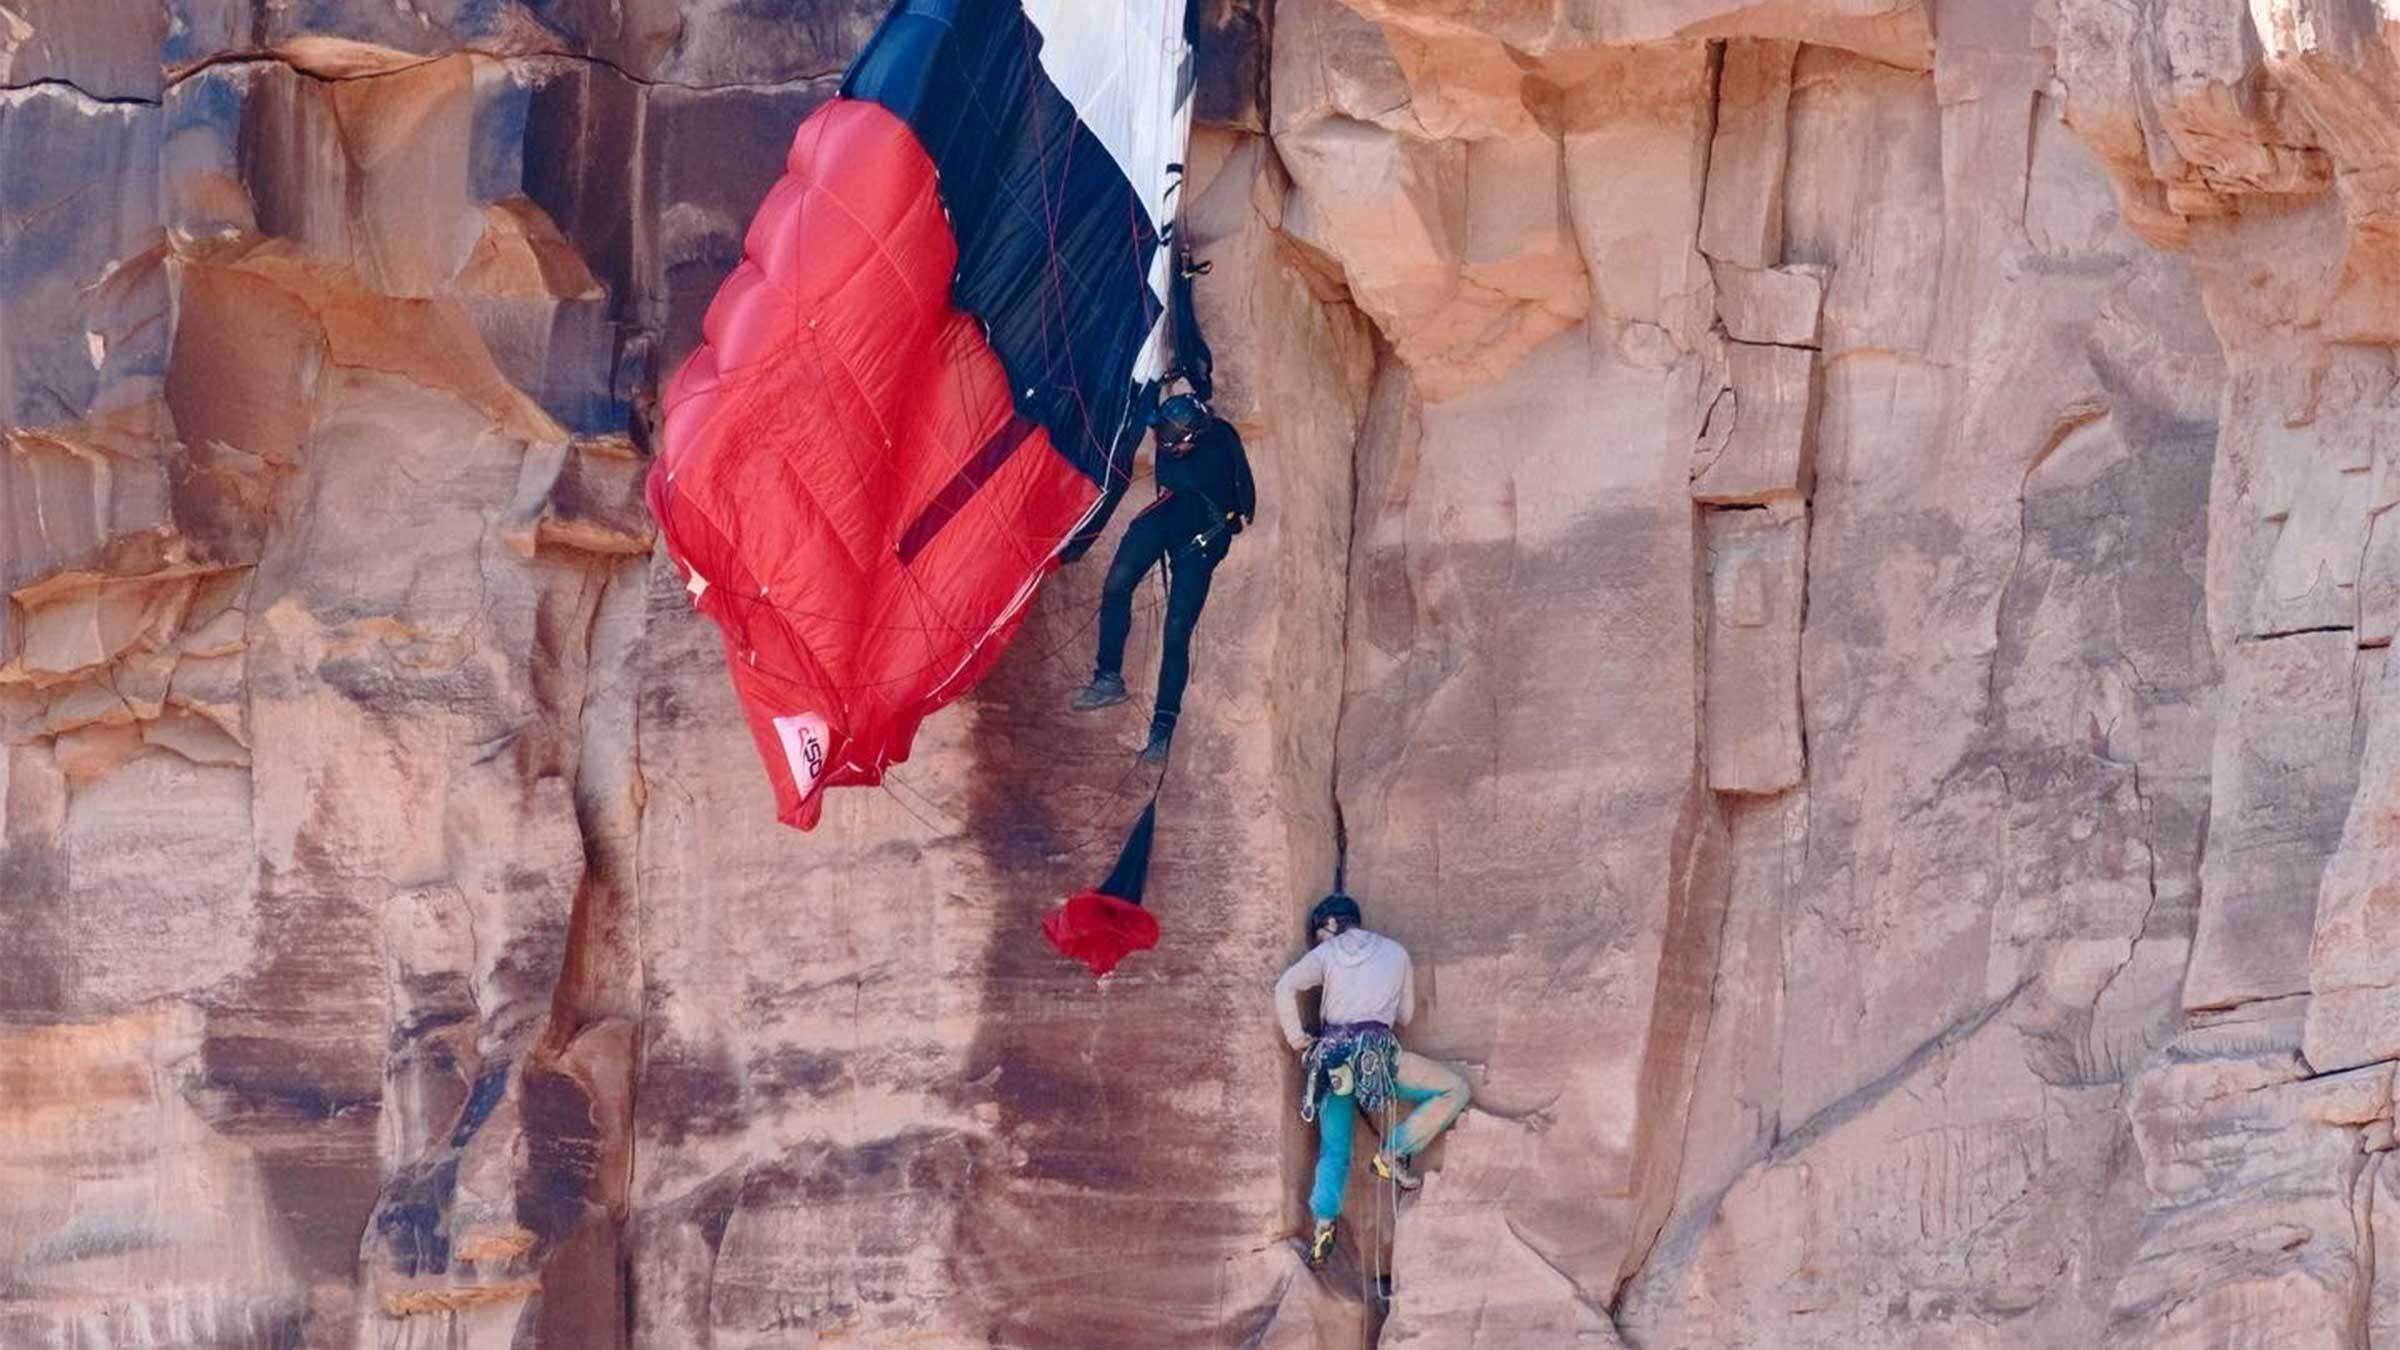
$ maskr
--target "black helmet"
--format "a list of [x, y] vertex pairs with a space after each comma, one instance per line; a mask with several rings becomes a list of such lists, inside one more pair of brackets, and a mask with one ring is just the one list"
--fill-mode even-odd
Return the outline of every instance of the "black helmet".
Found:
[[1163, 401], [1152, 416], [1151, 423], [1163, 439], [1178, 439], [1196, 435], [1213, 420], [1207, 406], [1194, 396], [1187, 394], [1178, 394]]
[[1327, 895], [1314, 906], [1309, 917], [1308, 931], [1312, 936], [1330, 920], [1342, 920], [1345, 928], [1359, 926], [1362, 918], [1359, 905], [1347, 894], [1336, 892]]

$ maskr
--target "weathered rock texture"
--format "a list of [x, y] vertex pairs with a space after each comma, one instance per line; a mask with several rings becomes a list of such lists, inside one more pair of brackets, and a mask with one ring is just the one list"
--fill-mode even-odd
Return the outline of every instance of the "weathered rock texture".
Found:
[[[1095, 568], [1063, 572], [994, 676], [929, 727], [890, 790], [840, 795], [811, 836], [777, 829], [709, 629], [656, 555], [639, 499], [658, 380], [684, 355], [789, 136], [875, 21], [875, 0], [422, 3], [0, 0], [0, 1345], [31, 1347], [1417, 1346], [1422, 1347], [2399, 1347], [2400, 711], [2386, 657], [2399, 617], [2400, 7], [2358, 0], [1209, 0], [1188, 209], [1223, 398], [1258, 464], [1264, 514], [1221, 574], [1167, 791], [1152, 890], [1167, 940], [1097, 985], [1039, 942], [1041, 909], [1101, 873], [1128, 817], [1139, 707], [1087, 722], [1062, 710], [1088, 659]], [[1466, 1066], [1478, 1099], [1406, 1201], [1355, 1180], [1346, 1241], [1320, 1274], [1292, 1246], [1311, 1146], [1264, 996], [1338, 859], [1378, 926], [1418, 954], [1417, 1048]]]

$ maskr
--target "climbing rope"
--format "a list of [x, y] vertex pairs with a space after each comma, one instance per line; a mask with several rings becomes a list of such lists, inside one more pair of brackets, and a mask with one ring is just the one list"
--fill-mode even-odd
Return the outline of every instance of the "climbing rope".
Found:
[[[1397, 1174], [1389, 1178], [1380, 1177], [1373, 1165], [1372, 1154], [1369, 1166], [1373, 1199], [1370, 1241], [1362, 1244], [1367, 1260], [1360, 1271], [1366, 1282], [1361, 1294], [1361, 1350], [1372, 1350], [1371, 1324], [1377, 1308], [1387, 1302], [1381, 1257], [1386, 1227], [1384, 1221], [1387, 1197], [1389, 1204], [1391, 1238], [1395, 1245], [1399, 1202]], [[1361, 1113], [1376, 1138], [1376, 1153], [1386, 1151], [1393, 1132], [1392, 1118], [1393, 1100], [1388, 1095], [1379, 1107], [1383, 1119], [1379, 1127], [1371, 1114]]]

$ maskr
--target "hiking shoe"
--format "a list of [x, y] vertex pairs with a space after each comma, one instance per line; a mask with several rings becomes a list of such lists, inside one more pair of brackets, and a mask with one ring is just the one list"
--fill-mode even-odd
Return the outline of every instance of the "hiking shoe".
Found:
[[1378, 1150], [1371, 1159], [1371, 1168], [1377, 1177], [1395, 1183], [1401, 1190], [1414, 1191], [1422, 1186], [1422, 1179], [1411, 1171], [1405, 1159], [1386, 1150]]
[[1096, 674], [1088, 685], [1074, 696], [1071, 706], [1074, 711], [1081, 712], [1097, 710], [1125, 702], [1130, 695], [1122, 675], [1114, 673]]
[[1139, 754], [1138, 759], [1144, 766], [1154, 768], [1162, 767], [1167, 763], [1172, 736], [1172, 730], [1154, 729], [1147, 744]]
[[1333, 1250], [1337, 1234], [1337, 1220], [1320, 1220], [1316, 1224], [1309, 1248], [1307, 1262], [1311, 1268], [1321, 1268], [1329, 1258]]

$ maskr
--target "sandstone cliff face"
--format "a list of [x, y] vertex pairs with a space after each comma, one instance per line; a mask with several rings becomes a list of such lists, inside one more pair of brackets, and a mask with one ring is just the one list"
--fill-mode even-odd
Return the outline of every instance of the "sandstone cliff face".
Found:
[[[992, 679], [929, 726], [889, 792], [838, 795], [814, 835], [777, 829], [709, 627], [690, 611], [638, 502], [652, 409], [789, 138], [877, 17], [871, 0], [429, 3], [5, 0], [0, 24], [0, 1345], [21, 1346], [1156, 1346], [2367, 1346], [2400, 1342], [2400, 1173], [2394, 1169], [2400, 741], [2385, 659], [2400, 613], [2400, 224], [2400, 13], [2385, 0], [1210, 0], [1189, 209], [1225, 410], [1251, 443], [1264, 508], [1211, 601], [1151, 879], [1167, 939], [1098, 985], [1039, 942], [1040, 910], [1107, 869], [1142, 710], [1072, 721], [1098, 569], [1063, 572]], [[1264, 995], [1340, 855], [1372, 921], [1419, 955], [1417, 1048], [1466, 1066], [1478, 1099], [1400, 1211], [1357, 1178], [1348, 1240], [1321, 1275], [1291, 1245], [1311, 1150]]]

